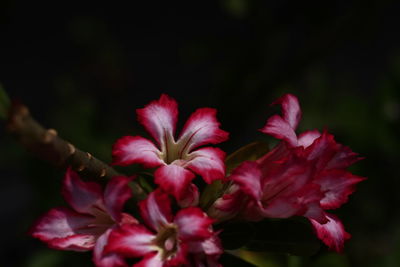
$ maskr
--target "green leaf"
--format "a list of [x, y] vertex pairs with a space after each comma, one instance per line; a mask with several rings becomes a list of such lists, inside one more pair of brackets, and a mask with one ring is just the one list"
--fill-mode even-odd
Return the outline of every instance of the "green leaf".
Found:
[[254, 142], [242, 147], [231, 154], [227, 157], [225, 161], [226, 169], [227, 174], [231, 173], [230, 172], [244, 161], [253, 161], [258, 159], [264, 155], [269, 152], [269, 145], [263, 142]]
[[142, 174], [137, 177], [135, 181], [147, 192], [145, 193], [149, 193], [153, 191], [154, 191], [154, 189], [148, 182], [150, 179], [148, 177], [144, 177], [149, 175]]
[[63, 252], [51, 250], [46, 249], [44, 250], [40, 250], [36, 252], [31, 256], [26, 264], [27, 267], [43, 267], [60, 266], [63, 260], [64, 256]]
[[4, 120], [8, 118], [8, 113], [11, 103], [10, 105], [10, 100], [7, 94], [1, 84], [0, 85], [0, 118]]
[[224, 185], [221, 180], [217, 180], [212, 183], [206, 186], [204, 190], [201, 195], [199, 203], [200, 207], [201, 207], [205, 210], [206, 210], [212, 205], [215, 200], [221, 196], [223, 189]]
[[244, 267], [254, 267], [256, 266], [234, 255], [227, 253], [223, 253], [225, 254], [222, 254], [219, 260], [219, 264], [220, 262], [222, 266], [227, 266]]
[[293, 267], [288, 265], [288, 255], [285, 253], [257, 252], [241, 249], [233, 251], [232, 251], [234, 255], [256, 266], [263, 267]]
[[309, 223], [301, 218], [296, 218], [294, 219], [270, 220], [265, 220], [254, 224], [256, 234], [252, 240], [246, 244], [246, 249], [253, 251], [264, 251], [284, 253], [289, 253], [293, 255], [304, 256], [309, 256], [317, 253], [320, 248], [321, 244], [313, 232]]
[[[317, 267], [321, 266], [328, 267], [350, 267], [351, 265], [349, 261], [349, 260], [345, 254], [331, 253], [325, 253], [320, 256], [312, 261], [312, 263], [308, 266], [313, 267]], [[374, 266], [399, 266], [398, 264], [394, 263], [393, 265], [389, 264], [387, 265], [382, 263], [377, 265], [371, 265]]]

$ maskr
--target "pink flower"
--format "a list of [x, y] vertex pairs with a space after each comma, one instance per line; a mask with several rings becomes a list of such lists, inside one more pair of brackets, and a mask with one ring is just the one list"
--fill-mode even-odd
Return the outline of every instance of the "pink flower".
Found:
[[[307, 217], [311, 222], [319, 238], [323, 240], [332, 250], [342, 251], [344, 241], [351, 236], [345, 231], [341, 222], [336, 216], [326, 213], [324, 209], [334, 209], [339, 207], [347, 201], [349, 195], [354, 192], [356, 184], [365, 179], [349, 173], [346, 168], [360, 159], [356, 153], [352, 152], [349, 148], [337, 143], [332, 135], [326, 132], [310, 131], [305, 132], [298, 136], [295, 131], [301, 117], [301, 112], [297, 98], [289, 93], [275, 102], [281, 104], [283, 116], [275, 115], [268, 119], [267, 124], [260, 130], [283, 141], [267, 154], [255, 162], [244, 162], [234, 170], [229, 178], [234, 182], [229, 193], [218, 199], [210, 210], [216, 218], [224, 219], [239, 215], [244, 219], [256, 221], [266, 217], [271, 218], [287, 218], [295, 215]], [[241, 199], [241, 205], [236, 204]]]
[[[217, 259], [222, 252], [218, 237], [212, 230], [211, 226], [213, 221], [200, 208], [192, 207], [182, 209], [174, 216], [172, 215], [169, 196], [157, 190], [149, 194], [148, 198], [139, 203], [140, 213], [143, 220], [146, 226], [139, 224], [127, 224], [113, 230], [110, 235], [108, 243], [105, 249], [108, 252], [113, 252], [128, 257], [141, 258], [143, 259], [133, 266], [147, 267], [176, 266], [218, 266]], [[212, 263], [212, 265], [201, 265], [202, 262]]]
[[202, 176], [206, 183], [210, 183], [218, 179], [222, 179], [225, 174], [225, 170], [224, 161], [225, 153], [218, 148], [208, 147], [197, 149], [199, 147], [208, 144], [216, 144], [225, 141], [228, 137], [228, 133], [219, 128], [219, 123], [216, 118], [216, 110], [209, 108], [201, 108], [196, 110], [190, 117], [184, 126], [179, 138], [175, 140], [175, 131], [178, 114], [177, 104], [175, 100], [163, 94], [160, 99], [152, 102], [143, 108], [137, 110], [138, 120], [156, 141], [158, 145], [158, 147], [149, 140], [139, 136], [126, 136], [118, 140], [113, 147], [113, 164], [125, 166], [136, 163], [141, 164], [145, 167], [150, 168], [158, 167], [155, 173], [155, 183], [159, 185], [163, 190], [174, 196], [178, 200], [184, 198], [185, 193], [195, 175], [194, 173]]
[[93, 250], [93, 260], [97, 266], [101, 267], [120, 266], [127, 266], [121, 257], [113, 253], [105, 254], [103, 250], [112, 229], [118, 225], [137, 222], [134, 218], [127, 214], [121, 212], [124, 204], [131, 196], [131, 191], [128, 185], [129, 179], [125, 177], [115, 177], [111, 179], [103, 193], [99, 184], [92, 182], [83, 182], [75, 172], [68, 168], [64, 179], [62, 193], [71, 208], [60, 207], [52, 209], [40, 219], [37, 222], [31, 229], [31, 235], [45, 242], [52, 248], [63, 250], [86, 251]]

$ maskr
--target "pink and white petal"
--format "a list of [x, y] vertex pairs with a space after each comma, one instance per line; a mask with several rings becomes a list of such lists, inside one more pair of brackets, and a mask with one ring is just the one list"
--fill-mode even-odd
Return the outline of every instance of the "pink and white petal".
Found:
[[344, 227], [341, 221], [334, 215], [326, 213], [326, 216], [329, 221], [325, 224], [321, 224], [311, 218], [310, 220], [318, 238], [324, 242], [331, 250], [338, 252], [343, 252], [344, 242], [352, 236], [345, 231]]
[[200, 108], [195, 111], [189, 118], [186, 123], [177, 142], [180, 147], [180, 154], [188, 153], [193, 149], [200, 146], [207, 144], [216, 144], [227, 140], [229, 135], [228, 133], [224, 131], [219, 128], [220, 124], [216, 117], [216, 110], [211, 108]]
[[188, 188], [192, 180], [196, 176], [192, 172], [180, 166], [173, 164], [168, 165], [164, 165], [157, 169], [154, 175], [155, 177], [155, 183], [159, 185], [164, 191], [172, 195], [177, 199], [181, 199], [185, 194], [185, 192]]
[[314, 202], [307, 204], [307, 209], [305, 213], [301, 215], [307, 218], [312, 219], [316, 221], [321, 224], [326, 223], [328, 222], [327, 217], [326, 219], [325, 213], [320, 204], [315, 202]]
[[95, 240], [94, 236], [96, 235], [95, 229], [87, 227], [94, 222], [94, 216], [80, 214], [68, 208], [54, 208], [40, 218], [30, 230], [30, 234], [34, 237], [48, 243], [53, 247], [61, 249], [85, 250], [91, 249], [94, 245]]
[[291, 147], [295, 147], [298, 145], [296, 133], [289, 123], [284, 120], [281, 116], [277, 115], [274, 115], [268, 119], [267, 123], [260, 131], [266, 134], [268, 134], [278, 139], [280, 139], [286, 141]]
[[104, 253], [116, 253], [126, 257], [140, 257], [144, 256], [149, 253], [156, 251], [157, 248], [153, 244], [154, 238], [156, 237], [153, 233], [148, 230], [143, 226], [139, 224], [125, 224], [118, 228], [112, 230], [109, 236], [108, 241], [104, 249]]
[[202, 176], [205, 182], [209, 184], [216, 180], [223, 179], [225, 176], [225, 166], [224, 162], [225, 156], [225, 152], [217, 148], [209, 147], [205, 148], [201, 148], [189, 154], [190, 159], [187, 164], [186, 167], [190, 169], [201, 176]]
[[100, 185], [94, 182], [84, 182], [80, 179], [79, 175], [70, 168], [68, 168], [65, 175], [63, 183], [62, 193], [65, 199], [72, 208], [76, 211], [80, 213], [84, 213], [91, 214], [93, 207], [97, 205], [102, 207], [102, 190]]
[[268, 169], [264, 169], [265, 173], [262, 174], [263, 178], [262, 182], [263, 202], [269, 202], [277, 198], [284, 197], [289, 197], [293, 198], [294, 195], [307, 184], [312, 180], [313, 162], [309, 162], [302, 158], [292, 155], [282, 160], [274, 165], [270, 165]]
[[198, 254], [215, 255], [219, 255], [223, 253], [223, 248], [220, 240], [218, 236], [214, 233], [211, 237], [204, 240], [188, 242], [188, 252], [191, 253]]
[[325, 168], [327, 164], [332, 158], [338, 150], [338, 145], [334, 139], [334, 136], [325, 131], [324, 131], [320, 137], [316, 139], [312, 144], [305, 149], [305, 157], [309, 160], [315, 160], [316, 168], [320, 170]]
[[84, 251], [92, 250], [95, 245], [97, 237], [93, 235], [79, 234], [78, 235], [74, 235], [63, 238], [57, 238], [47, 241], [48, 246], [54, 249], [64, 250], [75, 251], [81, 252]]
[[162, 227], [170, 223], [172, 220], [171, 204], [168, 195], [164, 193], [160, 190], [155, 190], [149, 194], [147, 198], [139, 203], [139, 207], [141, 216], [145, 222], [147, 226], [148, 226], [153, 230], [157, 232]]
[[186, 242], [180, 242], [178, 246], [174, 256], [169, 258], [164, 261], [165, 266], [191, 266], [188, 261], [187, 244]]
[[354, 192], [356, 184], [366, 179], [365, 178], [354, 175], [344, 170], [338, 169], [334, 169], [321, 172], [318, 176], [314, 182], [320, 185], [322, 190], [326, 195], [320, 201], [322, 208], [327, 209], [335, 209], [340, 207], [340, 206], [348, 201], [348, 196]]
[[298, 99], [297, 97], [291, 94], [286, 94], [280, 98], [272, 104], [281, 104], [282, 108], [283, 119], [289, 124], [291, 128], [295, 130], [297, 127], [301, 119], [301, 111]]
[[232, 174], [229, 179], [233, 181], [240, 186], [241, 190], [247, 195], [253, 199], [257, 201], [261, 200], [262, 194], [263, 194], [261, 186], [261, 171], [258, 164], [256, 162], [246, 161], [233, 170]]
[[338, 148], [337, 151], [327, 164], [326, 169], [330, 169], [339, 168], [343, 169], [348, 167], [358, 161], [363, 159], [363, 157], [361, 157], [356, 153], [354, 152], [348, 147], [338, 144]]
[[260, 210], [262, 214], [264, 217], [273, 218], [288, 218], [292, 216], [296, 215], [300, 213], [304, 210], [304, 206], [298, 203], [295, 199], [288, 197], [289, 198], [281, 197], [275, 199], [269, 203], [265, 204]]
[[129, 183], [131, 179], [126, 177], [120, 176], [114, 176], [108, 183], [105, 189], [104, 194], [104, 203], [107, 211], [113, 219], [115, 221], [119, 222], [121, 219], [121, 214], [123, 206], [128, 199], [132, 197], [132, 192], [130, 186], [129, 188]]
[[208, 217], [206, 213], [199, 208], [195, 207], [191, 207], [180, 210], [176, 215], [174, 221], [178, 228], [178, 232], [179, 238], [185, 241], [189, 241], [204, 240], [207, 238], [211, 237], [213, 233], [210, 229], [210, 227], [214, 221], [214, 220]]
[[317, 130], [310, 130], [312, 131], [307, 131], [300, 134], [298, 138], [298, 145], [301, 146], [305, 148], [309, 147], [315, 140], [321, 136], [321, 133]]
[[311, 183], [310, 184], [306, 184], [303, 188], [299, 190], [296, 194], [297, 201], [299, 204], [304, 206], [304, 210], [299, 212], [297, 215], [302, 216], [313, 219], [321, 223], [325, 223], [329, 220], [326, 219], [325, 213], [320, 204], [320, 201], [324, 196], [319, 185]]
[[112, 152], [113, 160], [113, 165], [125, 166], [133, 164], [140, 164], [147, 168], [151, 168], [156, 167], [162, 164], [163, 162], [160, 158], [161, 153], [155, 145], [149, 140], [139, 136], [126, 136], [119, 139], [113, 146]]
[[244, 208], [242, 208], [240, 213], [238, 217], [241, 219], [248, 221], [252, 221], [255, 222], [260, 221], [266, 217], [263, 213], [262, 211], [263, 207], [262, 207], [261, 203], [253, 200], [251, 200], [247, 202]]
[[178, 109], [177, 102], [172, 98], [164, 94], [162, 94], [159, 100], [153, 101], [142, 109], [137, 109], [138, 120], [158, 143], [163, 148], [166, 144], [166, 140], [170, 140], [173, 138], [178, 115]]
[[177, 204], [180, 206], [178, 207], [184, 208], [192, 206], [197, 206], [199, 202], [199, 192], [197, 186], [192, 183], [185, 192], [184, 197], [183, 195], [182, 199], [177, 199]]
[[263, 156], [257, 160], [255, 161], [258, 163], [263, 174], [268, 173], [269, 173], [271, 169], [275, 169], [277, 165], [281, 166], [283, 161], [284, 162], [287, 158], [288, 160], [289, 155], [293, 153], [292, 150], [286, 142], [280, 142], [280, 143], [276, 145], [273, 149]]
[[133, 267], [163, 267], [165, 266], [161, 256], [160, 253], [149, 253], [139, 262], [133, 265]]
[[348, 167], [354, 163], [362, 159], [355, 153], [350, 150], [350, 148], [344, 146], [336, 142], [333, 135], [325, 131], [324, 131], [321, 136], [314, 141], [305, 151], [305, 156], [310, 160], [316, 160], [316, 166], [318, 170], [327, 169], [344, 169]]
[[98, 238], [95, 246], [93, 250], [93, 262], [95, 263], [96, 267], [126, 267], [128, 266], [123, 258], [119, 255], [115, 253], [104, 253], [104, 248], [107, 244], [109, 235], [111, 233], [112, 229], [110, 228], [103, 234]]
[[214, 234], [214, 235], [202, 242], [202, 248], [205, 254], [210, 255], [219, 255], [223, 253], [224, 252], [220, 238], [216, 235], [218, 234]]
[[249, 201], [248, 197], [240, 190], [239, 186], [234, 184], [235, 185], [231, 185], [232, 189], [221, 197], [216, 200], [208, 210], [207, 212], [209, 216], [219, 222], [227, 220], [236, 216]]
[[127, 224], [137, 224], [139, 223], [137, 219], [136, 219], [131, 215], [127, 213], [121, 213], [121, 220], [119, 222], [120, 225]]
[[33, 236], [43, 241], [47, 241], [56, 238], [62, 238], [78, 234], [84, 234], [85, 232], [81, 230], [94, 222], [94, 216], [80, 214], [72, 210], [67, 208], [60, 207], [52, 209], [40, 218], [35, 224], [30, 231]]

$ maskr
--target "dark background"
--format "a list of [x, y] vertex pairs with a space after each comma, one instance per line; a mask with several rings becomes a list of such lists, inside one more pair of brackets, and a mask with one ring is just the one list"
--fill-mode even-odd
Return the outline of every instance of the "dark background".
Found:
[[[257, 131], [276, 109], [268, 105], [287, 91], [299, 96], [304, 114], [300, 130], [326, 127], [338, 140], [367, 158], [351, 168], [355, 174], [367, 177], [347, 204], [337, 211], [353, 237], [346, 245], [345, 254], [334, 254], [323, 250], [311, 258], [284, 257], [272, 254], [264, 255], [264, 266], [400, 266], [399, 170], [400, 66], [399, 4], [394, 1], [322, 1], [318, 2], [242, 0], [198, 1], [184, 4], [147, 1], [132, 1], [132, 6], [117, 4], [82, 6], [69, 6], [58, 3], [43, 5], [4, 0], [0, 4], [0, 81], [12, 97], [27, 104], [36, 118], [47, 127], [55, 128], [61, 136], [103, 160], [110, 162], [111, 144], [122, 135], [144, 134], [136, 120], [134, 111], [165, 92], [179, 101], [180, 126], [195, 108], [208, 106], [217, 108], [222, 127], [231, 133], [231, 139], [221, 146], [228, 153], [254, 140], [271, 140]], [[48, 250], [45, 245], [27, 235], [27, 231], [37, 217], [55, 205], [64, 205], [60, 192], [62, 173], [28, 153], [3, 132], [5, 123], [1, 123], [0, 144], [0, 213], [1, 241], [0, 246], [1, 266], [49, 267], [54, 266], [91, 266], [90, 254]]]

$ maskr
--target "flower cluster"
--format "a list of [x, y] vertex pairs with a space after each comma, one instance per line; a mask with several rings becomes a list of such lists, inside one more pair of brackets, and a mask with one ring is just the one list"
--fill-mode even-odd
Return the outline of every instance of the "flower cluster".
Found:
[[[139, 164], [154, 174], [154, 184], [158, 187], [148, 194], [147, 198], [136, 204], [135, 214], [122, 213], [125, 203], [133, 197], [129, 185], [133, 178], [118, 176], [111, 179], [104, 189], [97, 183], [83, 181], [75, 171], [68, 169], [64, 178], [62, 193], [70, 208], [58, 207], [49, 211], [32, 227], [31, 234], [56, 249], [82, 251], [93, 250], [93, 260], [96, 266], [105, 267], [128, 266], [131, 260], [135, 261], [134, 266], [221, 266], [218, 261], [223, 249], [216, 226], [222, 221], [257, 221], [269, 218], [288, 218], [294, 216], [303, 216], [308, 218], [317, 236], [332, 250], [341, 251], [345, 240], [350, 237], [337, 217], [325, 211], [338, 208], [347, 201], [349, 195], [354, 192], [356, 184], [364, 179], [350, 173], [346, 169], [361, 158], [348, 148], [336, 142], [331, 134], [314, 130], [297, 135], [295, 131], [300, 120], [301, 112], [297, 98], [289, 93], [275, 102], [282, 106], [282, 115], [271, 116], [261, 131], [282, 141], [277, 146], [255, 161], [244, 161], [230, 173], [225, 173], [225, 153], [218, 148], [204, 145], [220, 143], [228, 139], [228, 133], [220, 129], [215, 109], [201, 107], [191, 115], [176, 139], [175, 132], [178, 113], [177, 102], [166, 95], [142, 108], [137, 110], [138, 120], [154, 139], [155, 143], [140, 136], [124, 136], [113, 145], [113, 164], [123, 166]], [[195, 178], [200, 176], [209, 187], [218, 182], [225, 184], [209, 206], [200, 205], [199, 200], [207, 191], [200, 192], [199, 187], [201, 180]]]
[[301, 117], [301, 112], [297, 97], [287, 94], [274, 103], [282, 105], [282, 116], [276, 115], [271, 117], [260, 131], [283, 141], [257, 161], [246, 161], [236, 168], [228, 178], [232, 183], [225, 194], [215, 202], [210, 211], [213, 216], [223, 220], [238, 216], [244, 220], [257, 221], [266, 218], [287, 218], [293, 216], [303, 216], [309, 219], [319, 238], [333, 250], [341, 251], [345, 240], [351, 236], [346, 232], [340, 220], [334, 215], [325, 212], [326, 209], [336, 209], [346, 202], [350, 194], [354, 192], [356, 184], [365, 179], [352, 174], [345, 169], [361, 158], [347, 147], [337, 143], [332, 135], [325, 131], [321, 134], [318, 130], [307, 131], [297, 136], [295, 131]]

